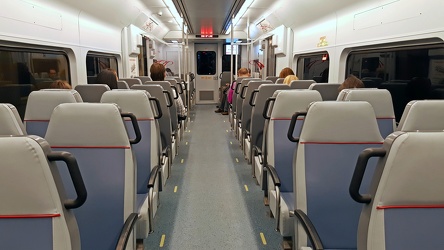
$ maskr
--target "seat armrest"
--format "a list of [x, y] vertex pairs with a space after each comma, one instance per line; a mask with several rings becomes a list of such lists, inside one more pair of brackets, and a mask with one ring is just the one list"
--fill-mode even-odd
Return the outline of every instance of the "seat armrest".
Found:
[[280, 179], [274, 167], [270, 165], [266, 164], [268, 165], [265, 165], [265, 166], [267, 170], [271, 176], [274, 183], [275, 187], [279, 187], [281, 186]]
[[258, 146], [254, 145], [253, 144], [252, 153], [253, 151], [253, 156], [257, 156], [259, 159], [259, 163], [262, 164], [263, 164], [263, 160], [262, 151]]
[[148, 189], [151, 188], [153, 188], [156, 180], [159, 174], [158, 174], [160, 170], [160, 166], [156, 165], [158, 166], [156, 166], [152, 169], [150, 173], [150, 177], [148, 183]]
[[302, 210], [298, 209], [294, 211], [294, 213], [296, 217], [303, 227], [307, 234], [307, 235], [315, 250], [323, 250], [324, 248], [321, 240], [313, 224], [309, 218]]
[[131, 234], [131, 233], [134, 229], [135, 224], [138, 219], [138, 214], [136, 213], [131, 213], [126, 220], [121, 232], [118, 242], [116, 246], [116, 250], [122, 250], [126, 249], [127, 243]]

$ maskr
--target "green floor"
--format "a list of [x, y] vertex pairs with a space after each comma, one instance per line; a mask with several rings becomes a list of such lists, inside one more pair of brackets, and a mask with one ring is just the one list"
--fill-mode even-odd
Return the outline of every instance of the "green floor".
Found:
[[145, 242], [145, 249], [279, 249], [282, 239], [279, 233], [275, 231], [275, 220], [267, 216], [268, 208], [263, 205], [263, 192], [252, 177], [251, 168], [244, 159], [238, 142], [231, 131], [228, 116], [224, 116], [214, 113], [215, 105], [196, 105], [191, 115], [191, 120], [183, 139], [180, 143], [179, 154], [174, 161], [172, 168], [172, 173], [164, 189], [160, 194], [160, 205], [154, 221], [154, 231]]

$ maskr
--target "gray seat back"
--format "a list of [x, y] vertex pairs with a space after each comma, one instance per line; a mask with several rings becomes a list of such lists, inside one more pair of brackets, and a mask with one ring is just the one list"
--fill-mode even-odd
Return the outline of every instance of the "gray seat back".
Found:
[[339, 93], [338, 89], [340, 85], [341, 84], [333, 83], [314, 83], [310, 85], [309, 89], [315, 90], [319, 91], [324, 101], [331, 101], [336, 100]]
[[118, 80], [117, 83], [117, 88], [120, 89], [129, 89], [129, 86], [126, 81], [122, 80]]
[[[231, 79], [231, 72], [229, 71], [225, 71], [221, 73], [220, 84], [219, 86], [225, 86], [225, 84], [230, 83]], [[233, 78], [234, 80], [234, 75]]]
[[146, 82], [147, 81], [152, 81], [151, 77], [147, 76], [136, 76], [133, 78], [140, 79], [142, 83], [142, 84]]
[[[373, 155], [368, 153], [378, 152], [385, 153], [385, 156], [375, 154], [375, 159], [379, 159], [371, 184], [369, 192], [358, 192], [368, 198], [363, 206], [359, 222], [358, 237], [358, 249], [439, 249], [443, 246], [444, 240], [441, 234], [444, 221], [444, 210], [442, 205], [444, 200], [444, 169], [442, 165], [444, 155], [441, 150], [444, 146], [444, 132], [395, 132], [386, 139], [382, 148], [378, 148], [373, 151], [362, 152], [355, 171], [360, 174], [368, 172], [364, 161]], [[357, 185], [351, 185], [349, 189], [354, 190], [359, 189], [359, 181], [356, 181]], [[363, 199], [356, 199], [362, 203]], [[417, 157], [422, 154], [425, 157]]]
[[242, 106], [242, 113], [241, 118], [242, 130], [248, 131], [249, 133], [250, 129], [250, 126], [252, 110], [253, 106], [250, 105], [250, 100], [253, 94], [254, 90], [258, 89], [262, 84], [273, 84], [272, 82], [268, 81], [250, 81], [243, 92], [244, 94], [245, 95], [240, 97], [243, 99]]
[[294, 80], [290, 83], [290, 87], [293, 89], [309, 89], [310, 85], [314, 83], [317, 83], [313, 80]]
[[412, 101], [407, 104], [403, 113], [399, 124], [397, 130], [406, 132], [417, 131], [427, 132], [434, 131], [444, 131], [444, 100], [418, 100], [416, 101]]
[[[88, 198], [84, 205], [74, 211], [78, 223], [82, 249], [108, 249], [116, 247], [124, 222], [137, 211], [136, 202], [136, 172], [132, 149], [121, 113], [116, 104], [100, 103], [64, 103], [55, 108], [47, 130], [46, 139], [50, 144], [51, 148], [70, 152], [75, 155], [86, 186], [88, 190]], [[61, 171], [61, 176], [69, 198], [75, 197], [75, 191], [69, 179], [69, 171]], [[134, 249], [135, 238], [128, 240], [129, 249]], [[93, 214], [95, 219], [90, 219]]]
[[81, 102], [81, 98], [76, 90], [50, 90], [46, 90], [34, 91], [29, 95], [24, 118], [24, 123], [27, 133], [31, 135], [36, 135], [44, 137], [53, 111], [59, 104], [66, 103], [72, 103]]
[[276, 78], [278, 79], [274, 82], [277, 84], [282, 84], [284, 80], [284, 78]]
[[133, 85], [138, 84], [142, 84], [142, 81], [138, 78], [120, 78], [121, 81], [125, 81], [128, 85], [130, 89]]
[[387, 137], [390, 134], [395, 130], [395, 117], [392, 100], [391, 96], [389, 91], [384, 89], [349, 89], [343, 90], [344, 92], [343, 101], [365, 101], [369, 102], [372, 106], [374, 110], [380, 131], [383, 138]]
[[75, 90], [79, 93], [82, 98], [83, 102], [88, 102], [99, 103], [102, 95], [105, 92], [110, 90], [109, 86], [105, 84], [90, 84], [86, 85], [76, 85]]
[[147, 81], [142, 84], [146, 85], [153, 84], [160, 85], [163, 89], [169, 93], [173, 100], [172, 105], [169, 105], [168, 107], [170, 111], [171, 126], [174, 134], [178, 130], [178, 126], [177, 106], [175, 101], [178, 97], [177, 93], [173, 90], [169, 81]]
[[167, 103], [167, 98], [163, 89], [160, 85], [156, 84], [149, 84], [147, 85], [134, 85], [130, 88], [132, 89], [145, 90], [152, 96], [156, 97], [159, 101], [162, 112], [162, 117], [158, 121], [160, 130], [162, 150], [168, 149], [166, 148], [172, 149], [172, 131], [170, 110], [168, 106], [171, 103], [169, 99]]
[[[1, 249], [81, 249], [78, 225], [72, 210], [75, 207], [69, 206], [66, 197], [65, 189], [60, 178], [59, 170], [53, 161], [56, 157], [69, 160], [75, 159], [72, 155], [64, 154], [60, 152], [51, 152], [49, 145], [44, 139], [36, 136], [22, 136], [18, 137], [0, 137], [0, 169], [1, 187], [0, 198], [2, 202], [0, 209], [0, 230], [5, 233], [0, 234]], [[76, 199], [76, 205], [81, 206], [86, 198], [86, 192], [81, 175], [74, 174], [72, 179], [81, 189], [81, 199]], [[72, 163], [67, 165], [70, 170], [79, 173], [77, 164]], [[29, 236], [28, 240], [24, 240], [24, 236]]]
[[250, 128], [251, 148], [255, 146], [261, 149], [262, 145], [263, 135], [264, 131], [265, 119], [263, 115], [264, 109], [268, 109], [268, 105], [266, 108], [266, 102], [268, 98], [272, 97], [276, 90], [281, 90], [290, 89], [289, 85], [277, 84], [262, 84], [257, 91], [253, 96], [252, 101], [253, 106], [252, 109]]
[[[252, 80], [258, 80], [260, 79], [252, 78], [243, 78], [241, 82], [237, 82], [237, 84], [234, 92], [233, 95], [233, 103], [235, 103], [234, 107], [235, 107], [234, 111], [236, 112], [236, 116], [238, 120], [242, 117], [242, 107], [243, 99], [241, 96], [244, 86], [248, 85], [248, 83]], [[235, 98], [236, 100], [235, 102], [234, 100]]]
[[23, 123], [21, 119], [17, 110], [14, 105], [6, 103], [0, 103], [0, 135], [25, 135], [27, 134]]
[[[372, 106], [367, 102], [348, 102], [324, 101], [312, 103], [309, 108], [303, 123], [295, 158], [294, 186], [295, 200], [295, 209], [299, 209], [308, 215], [320, 236], [325, 249], [356, 249], [357, 241], [357, 228], [361, 206], [352, 200], [349, 193], [349, 184], [355, 168], [356, 160], [360, 152], [369, 147], [377, 147], [382, 145], [383, 140], [380, 134]], [[308, 246], [305, 232], [299, 227], [295, 227], [296, 246]], [[365, 183], [361, 189], [366, 192], [377, 161], [371, 161], [368, 174], [365, 178]]]
[[274, 83], [276, 82], [276, 80], [280, 77], [276, 76], [268, 76], [264, 79], [267, 80], [268, 80]]

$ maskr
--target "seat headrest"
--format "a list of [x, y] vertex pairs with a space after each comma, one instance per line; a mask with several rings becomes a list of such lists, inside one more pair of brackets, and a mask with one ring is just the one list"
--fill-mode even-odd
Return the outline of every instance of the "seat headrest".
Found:
[[26, 131], [24, 127], [23, 123], [19, 115], [17, 110], [14, 105], [10, 104], [3, 103], [1, 104], [0, 105], [0, 135], [26, 135]]
[[350, 102], [325, 101], [323, 102], [315, 102], [310, 105], [301, 131], [300, 142], [382, 142], [383, 140], [380, 134], [376, 118], [372, 106], [367, 102], [356, 101]]
[[103, 93], [110, 90], [110, 87], [106, 84], [88, 84], [86, 85], [77, 85], [75, 88], [76, 92], [77, 90], [82, 97], [82, 99], [86, 102], [100, 102], [100, 99]]
[[271, 112], [271, 119], [291, 119], [292, 115], [296, 112], [303, 112], [307, 111], [309, 104], [316, 101], [322, 101], [321, 96], [318, 91], [312, 90], [279, 90], [276, 95], [276, 99], [273, 105], [273, 108]]
[[420, 101], [412, 101], [407, 105], [400, 122], [398, 128], [399, 131], [409, 132], [410, 131], [444, 131], [444, 100], [422, 100]]
[[348, 89], [343, 99], [345, 101], [365, 101], [369, 102], [372, 106], [374, 110], [375, 114], [377, 118], [395, 118], [392, 100], [391, 95], [389, 91], [385, 89]]
[[55, 90], [51, 91], [47, 90], [41, 90], [39, 91], [34, 91], [30, 93], [26, 107], [25, 115], [24, 120], [49, 120], [54, 109], [58, 105], [62, 103], [75, 103], [80, 101], [76, 97], [77, 91], [71, 90]]
[[50, 120], [45, 138], [53, 146], [86, 146], [109, 147], [129, 147], [129, 139], [121, 116], [119, 107], [115, 104], [103, 103], [66, 103], [60, 105], [55, 108]]
[[391, 144], [386, 160], [383, 172], [379, 184], [384, 183], [383, 192], [380, 205], [442, 205], [444, 202], [444, 187], [443, 183], [444, 169], [442, 165], [444, 158], [442, 151], [444, 147], [444, 133], [440, 132], [407, 132], [409, 133], [396, 132], [386, 139], [386, 143]]
[[147, 91], [143, 90], [125, 90], [121, 91], [117, 90], [112, 90], [114, 91], [109, 91], [103, 94], [101, 99], [101, 103], [116, 103], [120, 108], [122, 112], [130, 112], [134, 114], [138, 120], [154, 119], [154, 117], [149, 99], [150, 95]]
[[0, 213], [5, 215], [53, 214], [61, 213], [62, 209], [59, 194], [52, 175], [46, 155], [49, 150], [49, 145], [42, 138], [33, 136], [24, 136], [22, 137], [0, 137], [0, 174], [0, 181], [2, 184], [0, 191], [0, 198], [4, 204], [0, 208]]
[[75, 90], [71, 89], [42, 89], [39, 91], [65, 91], [65, 92], [67, 91], [71, 92], [74, 97], [75, 98], [77, 102], [83, 102], [82, 98], [79, 93]]

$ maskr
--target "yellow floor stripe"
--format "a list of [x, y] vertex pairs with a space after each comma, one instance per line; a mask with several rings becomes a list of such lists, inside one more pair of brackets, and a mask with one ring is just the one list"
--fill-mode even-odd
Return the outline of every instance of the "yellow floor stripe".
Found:
[[230, 140], [230, 144], [232, 145], [233, 144]]
[[184, 160], [185, 159], [181, 159], [181, 164], [183, 164]]
[[163, 234], [161, 238], [161, 240], [159, 246], [159, 247], [163, 247], [164, 246], [165, 238], [165, 234]]
[[177, 192], [177, 188], [179, 187], [175, 186], [174, 191], [175, 194]]
[[184, 143], [187, 145], [188, 145], [188, 142]]
[[236, 159], [235, 159], [238, 164], [239, 162], [238, 158], [237, 157]]
[[261, 231], [260, 235], [263, 245], [267, 245], [267, 243], [264, 235]]
[[246, 191], [248, 192], [249, 190], [248, 191], [248, 186], [246, 185], [244, 185]]
[[226, 130], [227, 134], [229, 131], [230, 130]]

